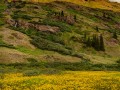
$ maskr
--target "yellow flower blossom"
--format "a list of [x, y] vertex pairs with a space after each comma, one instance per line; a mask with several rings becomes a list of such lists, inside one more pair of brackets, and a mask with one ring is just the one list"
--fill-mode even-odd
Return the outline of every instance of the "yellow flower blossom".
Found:
[[61, 74], [47, 75], [46, 75], [30, 76], [25, 76], [21, 73], [11, 74], [4, 74], [0, 80], [0, 90], [119, 90], [120, 88], [120, 72], [112, 72], [94, 71], [67, 71]]

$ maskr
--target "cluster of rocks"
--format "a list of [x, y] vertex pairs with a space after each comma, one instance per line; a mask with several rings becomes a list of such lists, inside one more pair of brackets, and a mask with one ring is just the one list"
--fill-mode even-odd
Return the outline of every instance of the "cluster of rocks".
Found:
[[11, 26], [16, 27], [16, 28], [19, 27], [25, 29], [33, 28], [39, 31], [47, 32], [56, 33], [60, 31], [59, 27], [46, 25], [35, 24], [31, 23], [28, 22], [23, 20], [19, 20], [7, 19], [6, 22], [8, 24]]

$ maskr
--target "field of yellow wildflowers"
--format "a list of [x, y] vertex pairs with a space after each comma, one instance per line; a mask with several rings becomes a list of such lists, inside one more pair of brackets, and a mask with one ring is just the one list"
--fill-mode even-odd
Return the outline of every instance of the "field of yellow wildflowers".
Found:
[[68, 71], [59, 74], [55, 74], [51, 75], [43, 74], [36, 76], [25, 76], [21, 73], [13, 74], [4, 74], [0, 75], [0, 90], [120, 90], [120, 72], [115, 72], [105, 71], [107, 72], [101, 71]]

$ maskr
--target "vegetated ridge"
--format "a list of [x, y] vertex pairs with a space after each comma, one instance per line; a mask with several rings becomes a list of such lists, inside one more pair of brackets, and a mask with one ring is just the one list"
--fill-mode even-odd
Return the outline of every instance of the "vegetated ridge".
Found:
[[[63, 2], [65, 1], [56, 1], [47, 3], [35, 2], [15, 1], [17, 2], [2, 2], [0, 5], [0, 12], [1, 10], [0, 17], [0, 62], [3, 63], [28, 62], [29, 59], [36, 59], [37, 61], [54, 62], [68, 62], [72, 63], [85, 62], [89, 62], [93, 64], [116, 64], [116, 61], [119, 60], [120, 52], [120, 14], [119, 10], [120, 8], [118, 3], [111, 3], [107, 1], [96, 1], [98, 0], [92, 1], [78, 1], [78, 5], [75, 1], [71, 3], [71, 1]], [[98, 3], [98, 6], [94, 5]], [[89, 6], [89, 5], [93, 5], [94, 6]]]

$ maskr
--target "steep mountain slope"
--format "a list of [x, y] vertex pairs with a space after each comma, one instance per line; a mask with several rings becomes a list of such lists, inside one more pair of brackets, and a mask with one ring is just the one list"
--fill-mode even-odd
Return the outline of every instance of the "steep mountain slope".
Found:
[[[90, 1], [88, 5], [96, 3], [95, 4], [99, 2], [98, 6], [94, 6], [86, 7], [88, 2], [85, 1], [85, 5], [80, 3], [80, 5], [67, 2], [62, 2], [56, 1], [54, 2], [46, 3], [16, 2], [12, 2], [6, 5], [7, 4], [1, 4], [4, 5], [4, 9], [0, 9], [2, 10], [1, 16], [2, 15], [1, 19], [0, 36], [0, 44], [1, 50], [6, 52], [7, 49], [12, 49], [12, 53], [8, 53], [11, 54], [11, 55], [4, 54], [3, 56], [3, 52], [0, 52], [1, 57], [0, 58], [0, 62], [2, 62], [3, 58], [6, 57], [5, 61], [7, 61], [8, 57], [12, 55], [13, 57], [11, 58], [15, 58], [17, 56], [13, 55], [15, 50], [19, 51], [17, 53], [23, 56], [24, 54], [24, 61], [26, 62], [28, 58], [34, 58], [38, 60], [39, 61], [46, 61], [50, 62], [54, 61], [67, 62], [74, 62], [89, 61], [93, 63], [112, 64], [114, 64], [120, 57], [120, 35], [119, 37], [120, 31], [120, 12], [114, 12], [120, 9], [119, 7], [118, 7], [111, 9], [112, 6], [108, 8], [106, 8], [107, 2], [105, 1], [106, 4], [105, 7], [99, 6], [99, 5], [102, 5], [104, 1]], [[101, 42], [103, 42], [105, 50], [101, 47]], [[119, 6], [119, 4], [115, 3], [108, 3], [111, 5], [115, 5], [114, 4]], [[21, 62], [21, 56], [19, 61], [19, 58], [17, 58], [16, 62]], [[9, 37], [4, 35], [8, 33]], [[104, 41], [99, 41], [101, 40], [102, 37]], [[5, 28], [6, 33], [3, 29], [3, 28]], [[6, 49], [2, 47], [8, 47]], [[97, 8], [101, 7], [101, 9]], [[11, 31], [13, 32], [15, 33], [11, 33]], [[12, 59], [9, 58], [11, 61]], [[79, 0], [78, 3], [80, 2]], [[107, 10], [102, 10], [105, 9]], [[16, 40], [15, 42], [13, 41]]]
[[62, 1], [74, 3], [80, 5], [92, 8], [106, 9], [108, 10], [119, 11], [120, 13], [120, 4], [115, 2], [111, 2], [108, 0], [26, 0], [28, 1], [32, 2], [30, 1], [34, 2], [38, 2], [47, 3], [45, 2], [49, 3], [48, 2], [58, 1]]

